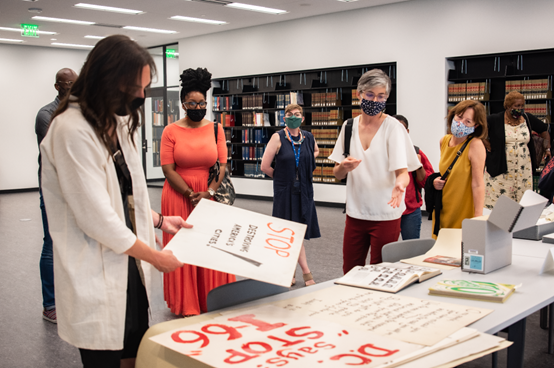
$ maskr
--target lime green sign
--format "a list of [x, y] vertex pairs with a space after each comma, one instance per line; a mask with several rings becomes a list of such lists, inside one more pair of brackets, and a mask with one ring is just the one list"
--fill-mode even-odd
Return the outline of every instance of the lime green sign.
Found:
[[21, 35], [25, 37], [32, 37], [37, 38], [39, 37], [38, 32], [38, 25], [25, 24], [21, 24]]
[[173, 49], [166, 49], [166, 57], [169, 58], [177, 58], [178, 56], [177, 50]]

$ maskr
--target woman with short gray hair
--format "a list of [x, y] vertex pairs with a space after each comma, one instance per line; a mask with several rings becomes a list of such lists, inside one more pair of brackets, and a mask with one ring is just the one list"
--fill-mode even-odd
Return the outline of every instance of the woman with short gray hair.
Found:
[[[336, 162], [333, 173], [337, 179], [344, 179], [348, 173], [346, 193], [346, 223], [343, 240], [343, 272], [346, 273], [356, 265], [365, 265], [368, 252], [371, 250], [370, 264], [382, 263], [381, 250], [385, 244], [398, 240], [400, 232], [400, 218], [405, 209], [404, 196], [405, 189], [409, 183], [409, 172], [418, 169], [421, 165], [405, 128], [398, 120], [384, 113], [385, 107], [391, 88], [390, 78], [380, 69], [373, 69], [362, 75], [358, 82], [357, 95], [361, 102], [362, 115], [351, 120], [351, 137], [345, 137], [345, 128], [349, 122], [345, 122], [333, 151], [329, 158]], [[344, 145], [345, 139], [350, 139], [350, 152], [345, 152]]]

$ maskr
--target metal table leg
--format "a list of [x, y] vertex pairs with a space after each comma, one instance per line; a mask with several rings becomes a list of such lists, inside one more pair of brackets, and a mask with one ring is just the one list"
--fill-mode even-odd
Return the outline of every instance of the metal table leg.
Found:
[[551, 322], [554, 321], [554, 303], [553, 303], [548, 306], [548, 354], [550, 354], [554, 353], [554, 323]]
[[540, 311], [540, 327], [543, 329], [547, 329], [549, 324], [548, 317], [548, 308], [549, 308], [548, 306], [543, 308]]
[[525, 334], [526, 322], [526, 318], [524, 318], [519, 321], [515, 323], [508, 328], [508, 340], [513, 342], [512, 346], [508, 347], [507, 360], [507, 368], [523, 368], [524, 352]]

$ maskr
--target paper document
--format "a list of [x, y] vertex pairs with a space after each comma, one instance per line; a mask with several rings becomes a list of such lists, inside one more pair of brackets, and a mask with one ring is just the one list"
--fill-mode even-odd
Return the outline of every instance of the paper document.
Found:
[[448, 270], [458, 267], [456, 266], [451, 266], [426, 262], [424, 260], [431, 257], [444, 256], [444, 257], [461, 258], [462, 229], [454, 229], [444, 228], [440, 230], [435, 243], [433, 247], [423, 255], [401, 260], [401, 262], [425, 267], [437, 268], [438, 269]]
[[188, 229], [181, 229], [168, 244], [165, 248], [171, 250], [180, 261], [189, 264], [242, 276], [269, 283], [290, 287], [291, 280], [294, 274], [301, 247], [306, 229], [306, 225], [273, 217], [218, 203], [214, 201], [202, 199], [187, 219], [187, 223], [192, 224], [194, 228]]

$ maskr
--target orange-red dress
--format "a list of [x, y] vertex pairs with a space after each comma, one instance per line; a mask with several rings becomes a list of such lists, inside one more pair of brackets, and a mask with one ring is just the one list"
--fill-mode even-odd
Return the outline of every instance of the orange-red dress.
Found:
[[[160, 156], [162, 165], [175, 163], [175, 169], [194, 192], [207, 191], [209, 170], [214, 164], [218, 157], [223, 168], [227, 160], [227, 150], [223, 128], [219, 124], [218, 141], [216, 146], [213, 123], [211, 123], [199, 128], [190, 128], [182, 127], [174, 123], [165, 128], [161, 139]], [[173, 313], [179, 315], [196, 315], [207, 311], [206, 301], [209, 291], [221, 285], [236, 281], [235, 276], [225, 273], [190, 265], [186, 265], [172, 272], [164, 274], [164, 292], [166, 303]], [[191, 202], [180, 193], [174, 190], [166, 179], [162, 193], [161, 206], [163, 215], [172, 216], [177, 215], [181, 216], [186, 220], [193, 209]], [[164, 246], [171, 240], [172, 235], [164, 233], [163, 238]]]

